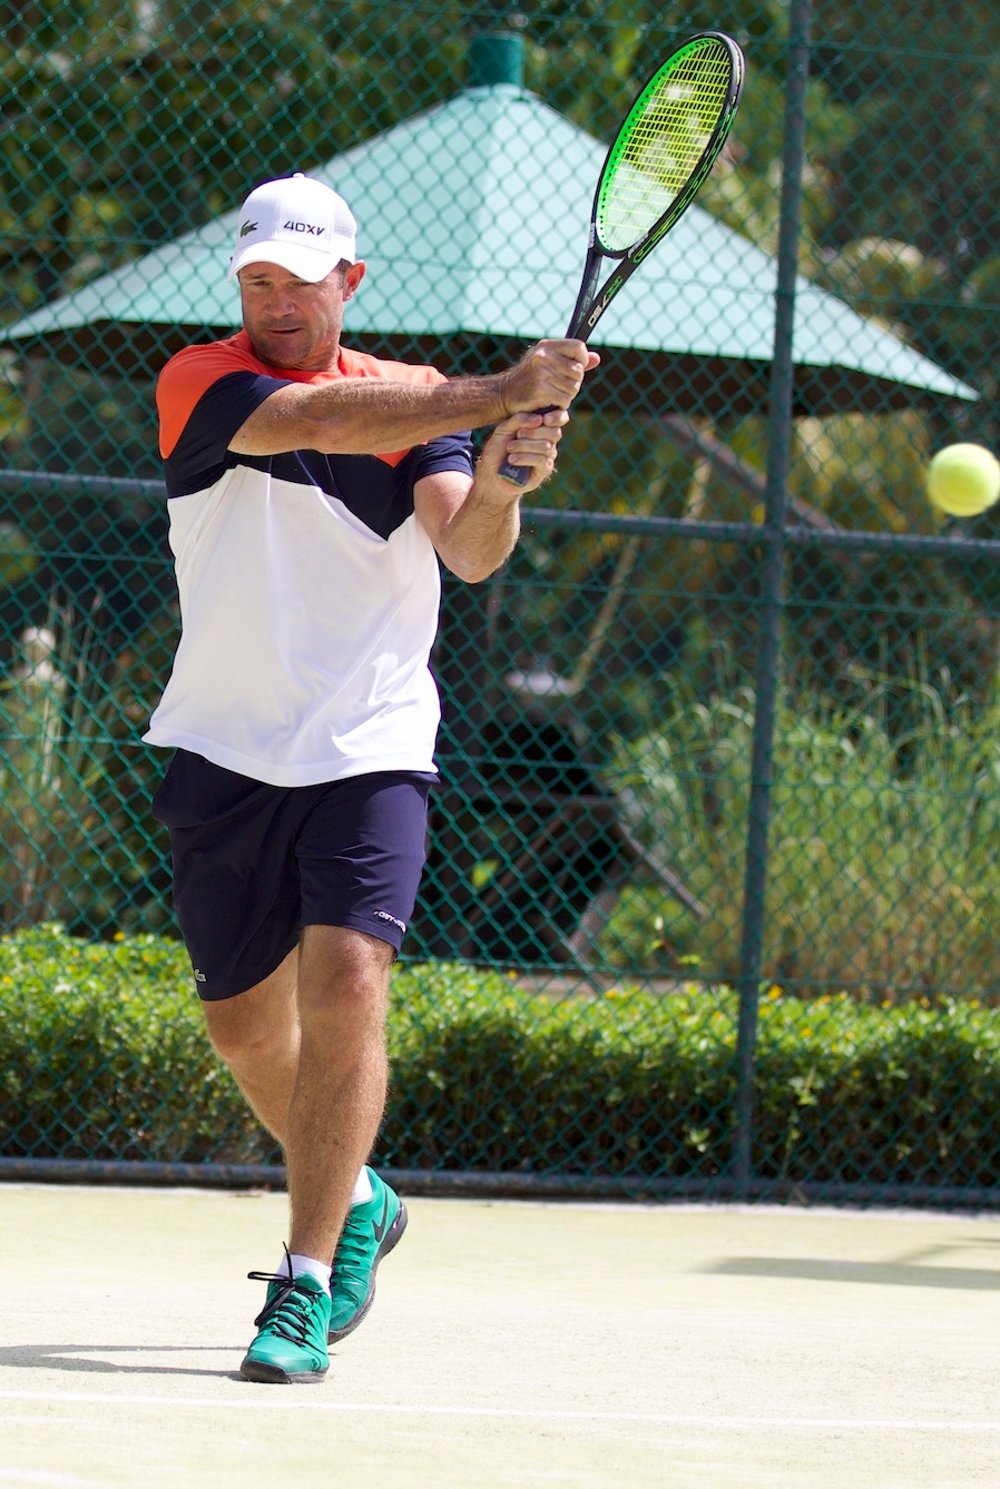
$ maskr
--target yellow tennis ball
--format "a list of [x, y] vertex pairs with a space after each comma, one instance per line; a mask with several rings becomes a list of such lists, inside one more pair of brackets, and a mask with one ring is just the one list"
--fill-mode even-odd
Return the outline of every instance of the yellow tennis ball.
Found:
[[1000, 494], [1000, 461], [984, 446], [968, 443], [960, 443], [943, 448], [934, 455], [928, 467], [926, 482], [929, 500], [939, 510], [953, 516], [966, 517], [979, 514], [996, 502]]

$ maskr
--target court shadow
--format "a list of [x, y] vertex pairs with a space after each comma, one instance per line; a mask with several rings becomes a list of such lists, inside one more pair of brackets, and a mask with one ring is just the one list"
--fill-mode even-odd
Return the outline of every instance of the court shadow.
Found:
[[0, 1346], [0, 1368], [55, 1369], [73, 1373], [155, 1375], [210, 1376], [217, 1378], [242, 1379], [238, 1369], [222, 1370], [191, 1366], [130, 1363], [98, 1358], [103, 1353], [114, 1356], [143, 1354], [147, 1355], [217, 1353], [224, 1351], [239, 1361], [244, 1351], [235, 1346], [164, 1346], [80, 1345], [33, 1344], [29, 1345]]
[[882, 1262], [838, 1260], [813, 1258], [759, 1257], [733, 1257], [706, 1267], [703, 1271], [715, 1275], [806, 1280], [824, 1283], [838, 1282], [937, 1289], [949, 1289], [996, 1292], [1000, 1284], [1000, 1273], [993, 1270], [937, 1265], [921, 1265], [905, 1259]]

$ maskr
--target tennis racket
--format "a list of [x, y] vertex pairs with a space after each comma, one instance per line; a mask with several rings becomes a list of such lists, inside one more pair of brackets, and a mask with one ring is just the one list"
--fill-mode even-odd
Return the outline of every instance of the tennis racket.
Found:
[[[602, 167], [592, 207], [586, 260], [577, 300], [566, 337], [585, 340], [622, 286], [686, 210], [716, 161], [732, 125], [741, 95], [745, 63], [740, 47], [724, 33], [704, 32], [690, 38], [671, 53], [640, 91], [621, 126]], [[531, 468], [503, 462], [500, 474], [519, 486], [527, 483]], [[605, 260], [617, 261], [601, 288], [597, 288]]]

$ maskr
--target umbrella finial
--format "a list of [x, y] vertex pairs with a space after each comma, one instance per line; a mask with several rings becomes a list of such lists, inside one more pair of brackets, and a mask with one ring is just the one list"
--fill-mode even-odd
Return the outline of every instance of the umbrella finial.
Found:
[[469, 79], [471, 88], [506, 84], [521, 87], [523, 83], [523, 41], [521, 36], [509, 31], [478, 34], [471, 39], [469, 51]]

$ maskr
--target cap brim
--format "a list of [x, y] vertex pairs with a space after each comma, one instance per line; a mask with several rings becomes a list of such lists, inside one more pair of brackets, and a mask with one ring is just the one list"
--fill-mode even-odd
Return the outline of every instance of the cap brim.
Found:
[[332, 243], [332, 250], [321, 252], [292, 242], [272, 241], [248, 244], [233, 255], [227, 276], [230, 281], [244, 268], [255, 263], [275, 264], [307, 282], [317, 283], [326, 278], [343, 260], [354, 261], [354, 246], [335, 239]]

